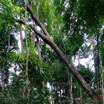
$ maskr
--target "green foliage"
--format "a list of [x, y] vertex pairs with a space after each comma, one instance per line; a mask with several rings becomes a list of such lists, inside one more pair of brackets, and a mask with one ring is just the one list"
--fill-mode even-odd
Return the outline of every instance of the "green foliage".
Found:
[[[37, 49], [37, 45], [38, 43], [35, 38], [35, 46], [31, 38], [31, 33], [33, 32], [30, 28], [25, 26], [23, 27], [17, 24], [16, 21], [19, 18], [23, 20], [26, 18], [27, 21], [32, 21], [30, 16], [25, 10], [24, 6], [24, 0], [1, 0], [0, 3], [0, 78], [4, 75], [7, 78], [3, 79], [0, 79], [0, 103], [3, 104], [25, 104], [27, 101], [27, 104], [50, 104], [52, 95], [53, 96], [55, 104], [60, 104], [60, 102], [63, 104], [69, 104], [70, 102], [69, 98], [70, 96], [69, 92], [71, 84], [72, 84], [72, 88], [73, 98], [79, 97], [80, 93], [79, 91], [80, 87], [74, 77], [72, 77], [73, 81], [70, 85], [69, 81], [71, 77], [71, 73], [67, 69], [64, 64], [62, 64], [55, 52], [40, 39], [39, 47], [41, 51], [42, 59], [39, 59]], [[100, 36], [100, 29], [103, 24], [104, 17], [104, 1], [102, 0], [45, 0], [31, 0], [32, 4], [32, 8], [37, 17], [40, 19], [49, 33], [52, 39], [65, 54], [67, 57], [67, 59], [71, 61], [72, 57], [76, 55], [80, 48], [82, 53], [86, 53], [91, 50], [91, 46], [83, 46], [85, 39], [84, 34], [89, 38], [93, 36]], [[80, 65], [79, 72], [89, 84], [93, 85], [95, 78], [95, 73], [88, 68], [83, 67], [85, 66]], [[22, 53], [18, 53], [18, 47], [16, 37], [20, 34], [20, 29], [26, 32], [21, 35], [27, 35], [28, 48], [26, 45], [26, 37], [23, 38], [23, 49]], [[28, 50], [28, 81], [29, 79], [28, 89], [26, 89], [26, 77], [27, 79], [26, 72], [26, 47]], [[103, 40], [103, 34], [101, 37], [101, 43], [99, 47], [101, 54], [102, 62], [103, 67], [104, 65], [103, 56], [104, 49]], [[83, 99], [83, 103], [91, 100], [89, 98], [84, 91], [82, 93]], [[14, 72], [10, 72], [10, 69], [14, 70]], [[2, 84], [5, 84], [4, 90]], [[50, 84], [48, 89], [47, 84]], [[25, 17], [25, 11], [27, 16]], [[27, 90], [28, 94], [25, 94]], [[74, 98], [74, 104], [76, 102]], [[84, 57], [87, 55], [83, 55]], [[38, 24], [33, 23], [36, 25]], [[52, 87], [53, 89], [49, 88]]]
[[103, 11], [104, 7], [103, 4], [104, 6], [104, 1], [102, 0], [89, 0], [85, 1], [83, 0], [79, 0], [79, 13], [83, 14], [82, 15], [82, 18], [87, 22], [90, 27], [92, 26], [96, 26], [100, 24], [99, 23], [100, 17], [101, 19], [104, 14]]
[[83, 76], [87, 83], [91, 84], [92, 82], [93, 84], [94, 78], [94, 72], [92, 71], [88, 68], [86, 68], [82, 65], [80, 65], [79, 73]]

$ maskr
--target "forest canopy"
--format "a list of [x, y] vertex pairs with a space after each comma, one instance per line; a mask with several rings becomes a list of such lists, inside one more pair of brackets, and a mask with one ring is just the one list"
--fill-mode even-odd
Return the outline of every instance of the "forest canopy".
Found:
[[[104, 0], [43, 0], [0, 0], [0, 98], [1, 104], [48, 104], [84, 104], [91, 103], [103, 104], [104, 102], [104, 55], [103, 56], [104, 48]], [[85, 64], [82, 59], [89, 60]]]

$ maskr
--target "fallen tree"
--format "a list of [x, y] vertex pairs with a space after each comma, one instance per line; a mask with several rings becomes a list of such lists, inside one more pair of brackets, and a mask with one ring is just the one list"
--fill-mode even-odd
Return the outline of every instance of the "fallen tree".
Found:
[[[97, 95], [91, 88], [89, 85], [84, 79], [78, 72], [75, 68], [67, 59], [65, 55], [58, 47], [51, 39], [47, 31], [44, 27], [42, 23], [40, 21], [34, 14], [31, 7], [30, 7], [28, 4], [26, 8], [27, 10], [30, 14], [35, 23], [38, 23], [36, 24], [40, 27], [43, 32], [38, 31], [36, 27], [31, 24], [28, 24], [35, 33], [47, 44], [52, 48], [63, 62], [67, 67], [69, 70], [74, 76], [85, 91], [89, 96], [90, 97], [96, 101], [97, 103], [97, 99], [95, 99]], [[27, 25], [27, 23], [21, 20], [17, 20], [18, 23], [22, 24]]]

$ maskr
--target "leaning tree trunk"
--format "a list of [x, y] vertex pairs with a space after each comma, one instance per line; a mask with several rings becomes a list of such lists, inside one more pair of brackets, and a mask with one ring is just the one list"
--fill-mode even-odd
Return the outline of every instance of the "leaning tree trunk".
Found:
[[41, 32], [37, 30], [38, 29], [33, 26], [34, 25], [28, 24], [26, 24], [26, 22], [20, 20], [16, 21], [18, 22], [25, 25], [29, 25], [34, 32], [46, 43], [52, 48], [63, 62], [67, 67], [71, 73], [72, 73], [79, 83], [90, 97], [94, 99], [94, 101], [97, 101], [97, 99], [95, 99], [95, 95], [96, 97], [97, 95], [91, 88], [83, 78], [77, 71], [75, 67], [68, 61], [67, 60], [66, 56], [64, 54], [58, 47], [51, 39], [49, 36], [48, 32], [47, 31], [44, 27], [43, 25], [35, 15], [34, 15], [32, 10], [30, 6], [28, 4], [27, 6], [27, 10], [30, 14], [32, 18], [34, 21], [35, 22], [38, 24], [41, 29], [42, 29], [43, 33], [41, 33]]

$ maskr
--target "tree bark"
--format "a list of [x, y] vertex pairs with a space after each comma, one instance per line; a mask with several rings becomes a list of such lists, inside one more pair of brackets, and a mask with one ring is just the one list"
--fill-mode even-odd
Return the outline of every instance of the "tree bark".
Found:
[[33, 45], [34, 46], [35, 46], [35, 42], [36, 36], [34, 32], [32, 32], [31, 37], [31, 41]]
[[2, 88], [2, 93], [4, 94], [5, 83], [4, 80], [5, 75], [4, 72], [4, 64], [1, 70], [1, 78], [2, 86], [1, 84]]
[[82, 88], [80, 86], [80, 104], [82, 104]]
[[40, 41], [38, 35], [37, 38], [37, 46], [38, 56], [41, 61], [42, 59], [41, 50], [40, 45]]
[[[20, 48], [22, 54], [23, 48], [23, 38], [22, 34], [22, 30], [21, 28], [20, 31], [20, 35], [21, 47]], [[21, 18], [21, 12], [20, 14], [20, 20]], [[23, 26], [21, 25], [20, 25], [20, 28]]]
[[70, 101], [69, 99], [70, 104], [73, 104], [73, 98], [72, 85], [72, 76], [71, 74], [69, 78], [69, 74], [68, 72], [68, 77], [69, 89], [69, 97]]
[[22, 30], [20, 28], [20, 35], [21, 47], [20, 48], [22, 54], [23, 48], [23, 39], [22, 34]]
[[8, 47], [7, 52], [9, 52], [10, 48], [10, 33], [9, 31], [8, 38]]
[[51, 104], [54, 104], [54, 100], [53, 93], [53, 84], [51, 84]]
[[[80, 96], [80, 104], [82, 104], [82, 90], [81, 86], [79, 86]], [[78, 52], [78, 70], [80, 70], [80, 52]]]
[[[99, 48], [99, 54], [98, 52], [99, 56], [99, 64], [100, 74], [99, 78], [100, 76], [100, 87], [101, 91], [99, 92], [101, 92], [101, 96], [102, 100], [101, 98], [101, 103], [104, 104], [104, 72], [103, 67], [101, 54], [101, 50]], [[99, 44], [101, 40], [99, 38]]]

